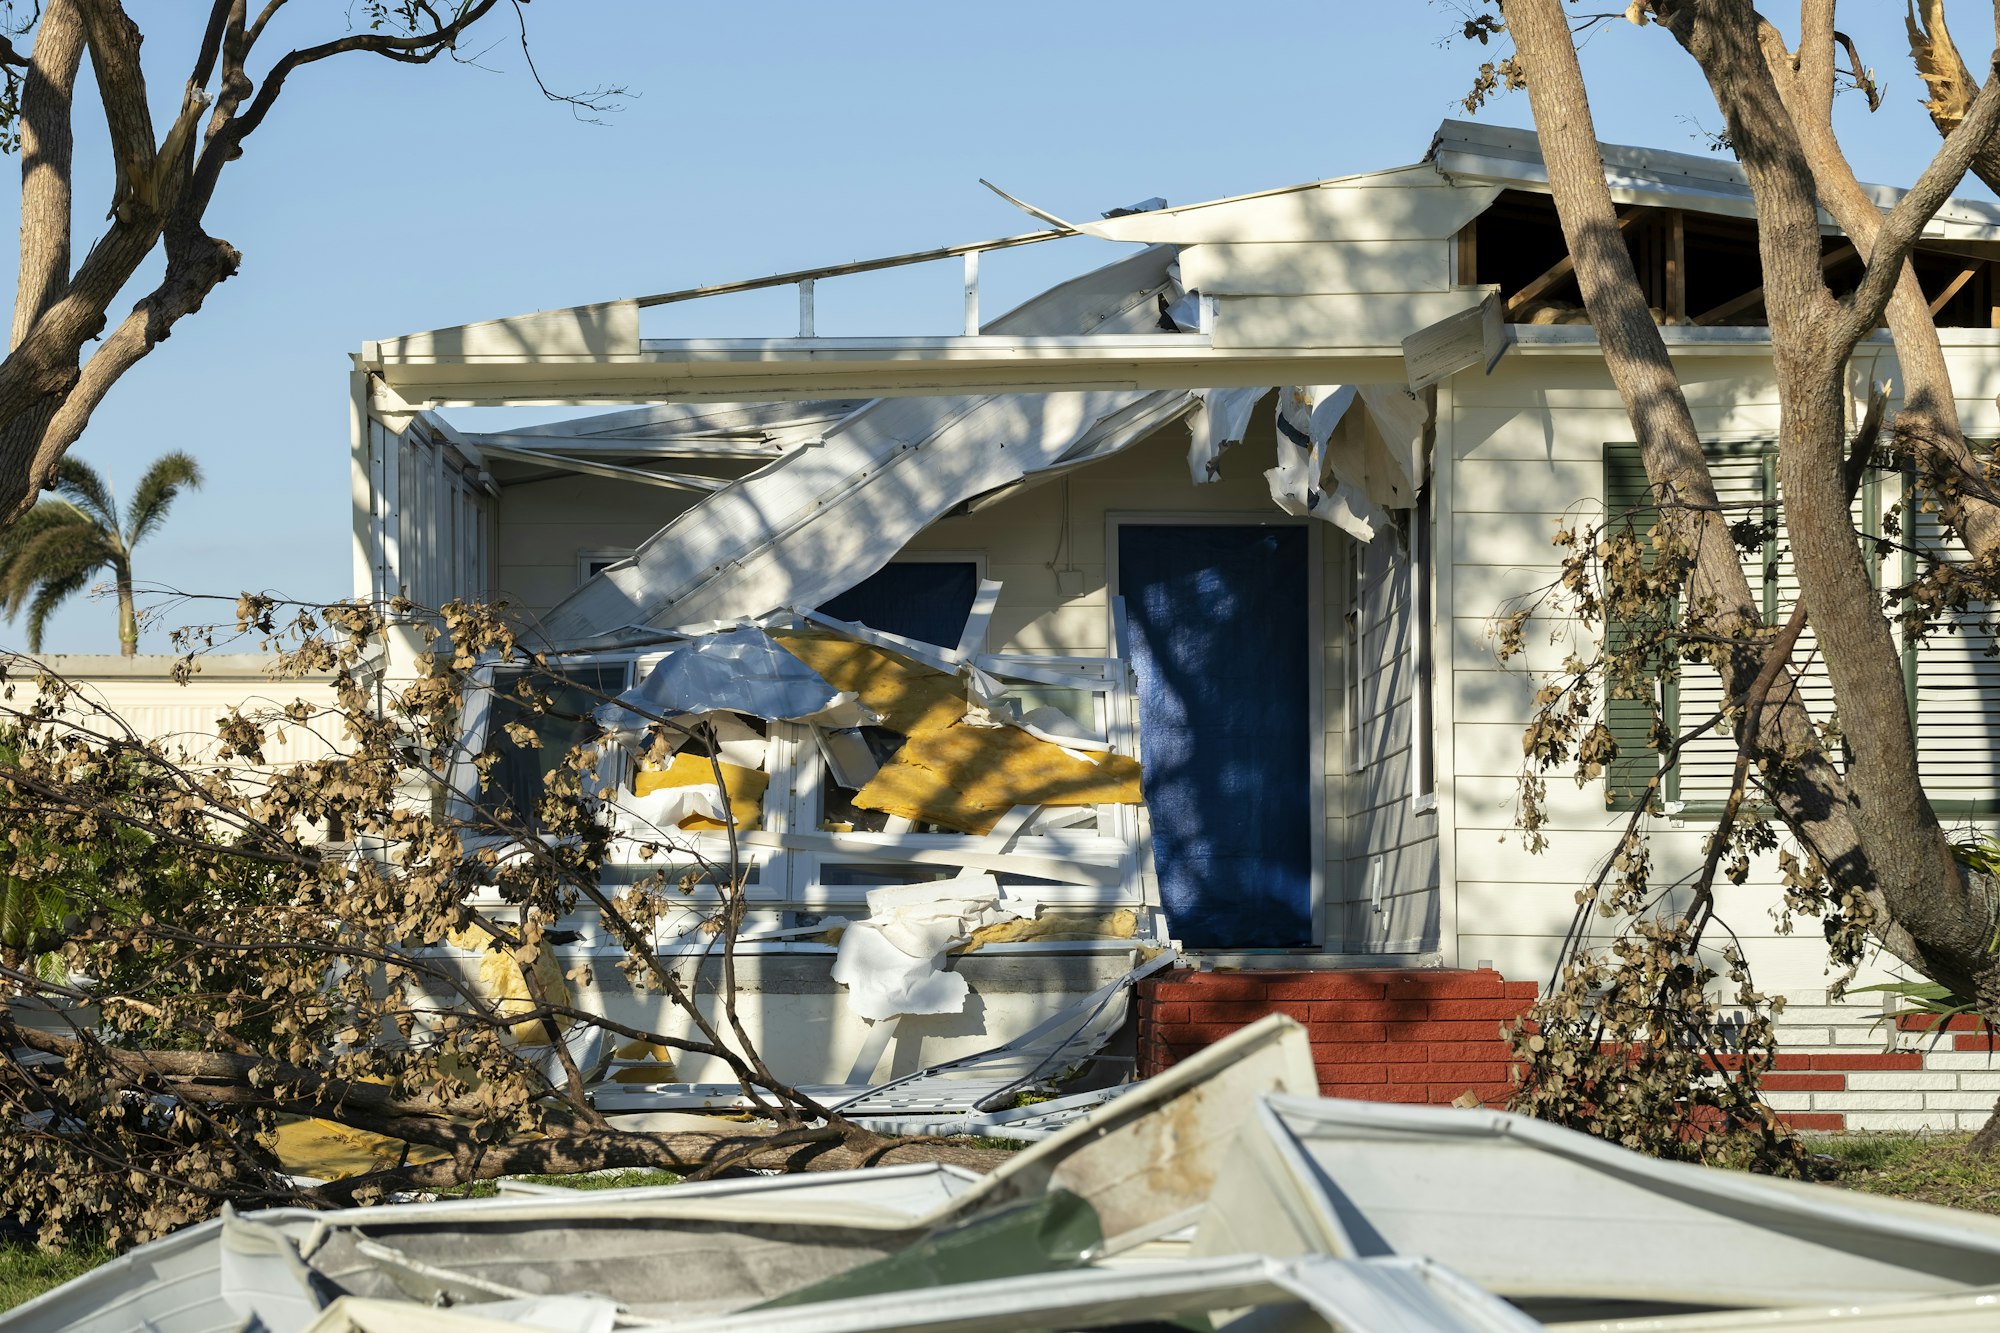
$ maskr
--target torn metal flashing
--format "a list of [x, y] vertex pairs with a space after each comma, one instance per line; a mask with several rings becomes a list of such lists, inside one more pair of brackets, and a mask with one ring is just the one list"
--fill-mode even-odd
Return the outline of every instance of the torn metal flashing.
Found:
[[[1172, 391], [1009, 395], [873, 402], [826, 431], [819, 445], [791, 452], [688, 509], [640, 546], [629, 564], [591, 579], [543, 617], [548, 639], [565, 643], [623, 625], [670, 625], [719, 617], [758, 616], [786, 606], [815, 606], [883, 567], [917, 532], [959, 504], [1080, 456], [1101, 457], [1128, 446], [1187, 409], [1188, 395]], [[993, 323], [997, 329], [1144, 330], [1157, 320], [1156, 298], [1167, 289], [1170, 253], [1156, 248], [1043, 294]]]

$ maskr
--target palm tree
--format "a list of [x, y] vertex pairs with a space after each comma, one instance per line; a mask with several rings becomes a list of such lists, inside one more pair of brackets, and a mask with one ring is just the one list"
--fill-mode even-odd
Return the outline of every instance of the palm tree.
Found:
[[127, 657], [138, 654], [138, 628], [133, 599], [131, 551], [160, 526], [181, 489], [199, 487], [201, 479], [197, 464], [188, 454], [176, 451], [158, 458], [143, 475], [131, 499], [129, 521], [123, 522], [109, 488], [95, 470], [77, 458], [66, 456], [60, 461], [54, 499], [43, 499], [0, 537], [0, 609], [10, 623], [27, 606], [29, 650], [39, 653], [47, 619], [64, 600], [87, 585], [93, 576], [109, 568], [117, 591], [121, 653]]

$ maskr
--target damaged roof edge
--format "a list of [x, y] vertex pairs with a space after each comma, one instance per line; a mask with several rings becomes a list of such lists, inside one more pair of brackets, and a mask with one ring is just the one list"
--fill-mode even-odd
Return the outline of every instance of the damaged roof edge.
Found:
[[[364, 342], [360, 361], [367, 370], [410, 361], [602, 359], [641, 353], [637, 313], [644, 306], [937, 260], [1081, 234], [1126, 243], [1212, 238], [1173, 236], [1177, 220], [1198, 227], [1217, 209], [1290, 194], [1391, 183], [1414, 173], [1434, 173], [1450, 184], [1459, 180], [1545, 191], [1548, 179], [1534, 130], [1446, 119], [1438, 126], [1422, 162], [1076, 224], [1070, 230], [1056, 229], [652, 295], [548, 310]], [[1599, 144], [1614, 195], [1624, 201], [1688, 207], [1731, 216], [1754, 216], [1754, 201], [1742, 168], [1716, 157], [1625, 145]], [[2000, 241], [2000, 204], [1955, 197], [1938, 210], [1924, 234], [1962, 240]], [[1861, 187], [1880, 207], [1891, 207], [1906, 191], [1878, 183]], [[983, 327], [982, 334], [1022, 334], [1003, 317]]]
[[[1608, 181], [1620, 202], [1686, 202], [1701, 211], [1748, 217], [1755, 214], [1754, 199], [1744, 170], [1729, 158], [1599, 142]], [[1545, 192], [1548, 179], [1536, 131], [1448, 119], [1440, 125], [1424, 161], [1445, 177], [1505, 184]], [[1955, 196], [1939, 209], [1926, 233], [1968, 240], [2000, 240], [2000, 205]], [[1886, 185], [1862, 183], [1861, 188], [1880, 208], [1891, 208], [1907, 191]]]

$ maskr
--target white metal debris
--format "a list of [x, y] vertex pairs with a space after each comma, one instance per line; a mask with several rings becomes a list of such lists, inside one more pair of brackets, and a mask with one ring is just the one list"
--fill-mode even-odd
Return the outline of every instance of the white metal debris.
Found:
[[[1303, 1316], [1355, 1333], [1537, 1329], [1672, 1330], [1988, 1328], [2000, 1306], [2000, 1219], [1644, 1158], [1598, 1140], [1507, 1114], [1313, 1099], [1311, 1051], [1297, 1025], [1272, 1017], [1116, 1099], [983, 1178], [923, 1167], [569, 1195], [553, 1192], [326, 1213], [278, 1209], [206, 1224], [140, 1249], [0, 1318], [6, 1333], [222, 1333], [250, 1322], [269, 1333], [504, 1329], [915, 1330], [952, 1333], [1210, 1316], [1219, 1328], [1295, 1327]], [[766, 1309], [758, 1305], [1064, 1191], [1088, 1204], [1103, 1240], [1032, 1275], [991, 1281], [974, 1269], [940, 1280], [877, 1264], [883, 1285]]]

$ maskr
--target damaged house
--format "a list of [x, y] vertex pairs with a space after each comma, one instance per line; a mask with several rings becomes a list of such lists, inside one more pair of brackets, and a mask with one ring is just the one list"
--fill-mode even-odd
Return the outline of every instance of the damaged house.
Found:
[[[1495, 659], [1492, 618], [1559, 575], [1558, 526], [1640, 504], [1647, 493], [1630, 430], [1579, 304], [1533, 133], [1447, 121], [1419, 164], [1184, 207], [1150, 207], [981, 245], [422, 332], [365, 344], [352, 377], [355, 580], [361, 597], [503, 600], [605, 693], [715, 721], [755, 908], [738, 964], [744, 1016], [778, 1074], [803, 1085], [865, 1088], [1000, 1046], [1045, 1064], [1101, 1038], [1125, 983], [1143, 966], [1139, 1064], [1148, 1068], [1275, 1004], [1310, 1024], [1329, 1091], [1391, 1101], [1505, 1097], [1505, 1051], [1492, 1034], [1547, 978], [1576, 902], [1651, 770], [1641, 733], [1601, 781], [1549, 784], [1549, 851], [1531, 856], [1513, 827], [1522, 738], [1539, 678], [1581, 642], [1582, 626], [1536, 618], [1524, 666]], [[1717, 158], [1606, 147], [1609, 181], [1726, 500], [1773, 503], [1777, 414], [1748, 186]], [[1726, 909], [1766, 992], [1787, 995], [1782, 1049], [1813, 1078], [1766, 1084], [1801, 1125], [1860, 1128], [1983, 1121], [2000, 1079], [1983, 1054], [1884, 1033], [1879, 995], [1829, 1005], [1823, 944], [1777, 931], [1778, 871], [1762, 863]], [[1990, 828], [2000, 776], [2000, 670], [1971, 622], [1909, 653], [1909, 692], [1933, 801], [1970, 825]], [[2000, 207], [1958, 201], [1939, 212], [1917, 253], [1971, 435], [2000, 435]], [[965, 331], [880, 339], [815, 336], [813, 284], [896, 264], [965, 258]], [[1080, 233], [1132, 245], [1131, 254], [981, 322], [978, 255]], [[708, 755], [682, 754], [663, 766], [611, 759], [602, 778], [630, 816], [717, 840], [722, 815]], [[649, 309], [762, 285], [799, 288], [798, 337], [660, 340], [644, 331]], [[1734, 746], [1715, 736], [1681, 768], [1656, 819], [1661, 883], [1695, 868]], [[575, 406], [573, 419], [500, 431], [474, 431], [454, 408]], [[1896, 377], [1893, 348], [1879, 335], [1856, 353], [1853, 386]], [[508, 758], [495, 798], [528, 802], [539, 773], [529, 752]], [[1775, 541], [1762, 560], [1769, 598], [1788, 597], [1789, 558]], [[1670, 705], [1692, 717], [1714, 685], [1691, 666]], [[696, 1085], [719, 1075], [691, 1060], [657, 1082]], [[1829, 224], [1828, 273], [1859, 262]], [[599, 977], [593, 1004], [645, 1004]], [[1869, 482], [1875, 512], [1896, 499], [1894, 477]]]

